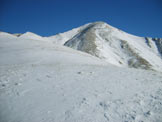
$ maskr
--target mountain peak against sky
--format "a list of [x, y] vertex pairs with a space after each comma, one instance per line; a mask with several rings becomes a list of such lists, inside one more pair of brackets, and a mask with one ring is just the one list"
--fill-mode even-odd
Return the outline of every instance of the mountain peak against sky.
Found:
[[112, 25], [120, 29], [135, 35], [143, 36], [160, 37], [162, 36], [161, 30], [162, 26], [161, 22], [162, 20], [162, 13], [161, 15], [162, 8], [162, 4], [161, 0], [102, 0], [96, 0], [92, 2], [91, 0], [86, 1], [70, 0], [67, 1], [57, 0], [1, 0], [0, 9], [1, 9], [0, 14], [1, 14], [0, 25], [2, 30], [6, 32], [16, 33], [20, 33], [25, 32], [29, 30], [33, 32], [43, 36], [47, 36], [54, 35], [60, 32], [64, 32], [71, 29], [84, 24], [85, 23], [101, 20], [107, 22]]
[[29, 32], [19, 35], [18, 39], [19, 38], [22, 38], [36, 40], [50, 41], [51, 42], [55, 45], [61, 45], [65, 46], [90, 54], [99, 58], [109, 63], [122, 67], [129, 67], [147, 69], [162, 71], [162, 39], [158, 38], [154, 38], [140, 37], [129, 34], [106, 23], [101, 21], [97, 22], [95, 22], [86, 24], [80, 27], [72, 29], [72, 30], [52, 36], [48, 37], [42, 37], [33, 33]]
[[111, 26], [103, 22], [97, 22], [90, 24], [84, 29], [79, 33], [65, 43], [64, 45], [90, 54], [100, 58], [112, 64], [119, 66], [125, 66], [139, 68], [148, 69], [152, 69], [161, 70], [162, 66], [161, 57], [160, 58], [161, 53], [159, 50], [157, 54], [157, 50], [160, 48], [159, 47], [155, 41], [151, 41], [155, 48], [151, 48], [147, 43], [146, 39], [142, 37], [139, 37], [131, 35]]
[[0, 122], [75, 122], [121, 122], [140, 122], [144, 121], [149, 122], [162, 122], [162, 106], [161, 102], [162, 96], [162, 44], [162, 39], [156, 38], [151, 38], [139, 37], [131, 35], [107, 24], [102, 22], [96, 22], [94, 23], [90, 23], [63, 33], [53, 36], [47, 37], [43, 37], [33, 33], [29, 32], [22, 34], [11, 34], [3, 32], [0, 32], [0, 101]]

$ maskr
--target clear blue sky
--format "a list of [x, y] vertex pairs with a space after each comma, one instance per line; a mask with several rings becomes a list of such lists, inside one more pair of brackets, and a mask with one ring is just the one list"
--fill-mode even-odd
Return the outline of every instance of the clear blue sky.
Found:
[[14, 33], [23, 33], [27, 31], [33, 32], [43, 36], [48, 36], [53, 35], [57, 33], [64, 32], [73, 28], [78, 27], [87, 23], [91, 22], [100, 21], [104, 21], [111, 25], [116, 27], [120, 29], [135, 35], [142, 36], [162, 37], [162, 0], [0, 0], [0, 30], [2, 31]]

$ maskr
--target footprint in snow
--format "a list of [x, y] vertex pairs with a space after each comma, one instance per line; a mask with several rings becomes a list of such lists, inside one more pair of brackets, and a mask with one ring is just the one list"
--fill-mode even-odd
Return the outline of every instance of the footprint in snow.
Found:
[[148, 117], [149, 115], [150, 117], [151, 113], [150, 111], [146, 111], [148, 112], [144, 113], [144, 116]]
[[95, 72], [90, 72], [88, 73], [93, 74]]
[[82, 74], [82, 72], [77, 72], [77, 74]]
[[21, 85], [21, 83], [16, 83], [13, 85], [17, 86]]
[[46, 75], [47, 78], [51, 78], [51, 76], [50, 75]]
[[[79, 71], [79, 72], [76, 73], [78, 74], [86, 74], [83, 72]], [[90, 73], [90, 75], [94, 73], [92, 72], [88, 72], [86, 73], [88, 76]]]
[[100, 102], [99, 104], [103, 109], [104, 110], [108, 110], [108, 109], [110, 106], [104, 102]]
[[6, 87], [6, 84], [3, 84], [0, 86], [5, 87]]

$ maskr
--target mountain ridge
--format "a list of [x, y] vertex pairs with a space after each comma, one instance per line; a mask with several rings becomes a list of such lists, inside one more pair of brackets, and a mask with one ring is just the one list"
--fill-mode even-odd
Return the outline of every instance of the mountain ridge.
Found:
[[162, 71], [162, 38], [139, 37], [127, 33], [108, 24], [104, 22], [100, 21], [100, 22], [89, 23], [77, 28], [75, 28], [69, 31], [52, 36], [46, 37], [42, 37], [36, 34], [29, 32], [22, 34], [15, 35], [19, 38], [23, 38], [36, 40], [49, 41], [53, 43], [53, 44], [65, 46], [72, 48], [76, 50], [84, 52], [99, 58], [106, 61], [107, 62], [117, 66], [124, 67], [136, 68], [153, 70]]

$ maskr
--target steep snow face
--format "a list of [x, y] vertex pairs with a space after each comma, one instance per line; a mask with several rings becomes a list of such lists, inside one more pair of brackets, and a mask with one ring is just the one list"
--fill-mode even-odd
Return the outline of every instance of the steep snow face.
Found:
[[126, 33], [107, 24], [103, 22], [98, 22], [90, 24], [88, 26], [79, 33], [65, 43], [64, 45], [72, 48], [78, 50], [85, 52], [105, 60], [110, 63], [118, 66], [122, 66], [146, 69], [151, 69], [155, 70], [162, 71], [162, 61], [160, 56], [162, 47], [161, 44], [161, 39], [151, 39], [154, 40], [152, 43], [157, 43], [153, 45], [155, 46], [150, 47], [147, 42], [148, 42], [148, 39], [131, 35]]
[[146, 37], [146, 42], [147, 44], [153, 52], [154, 52], [162, 58], [162, 38], [152, 38]]
[[100, 59], [85, 53], [62, 46], [54, 45], [49, 41], [45, 41], [21, 38], [5, 33], [0, 33], [0, 122], [109, 122], [107, 121], [114, 122], [162, 122], [162, 77], [161, 73], [150, 71], [116, 67], [100, 60]]

